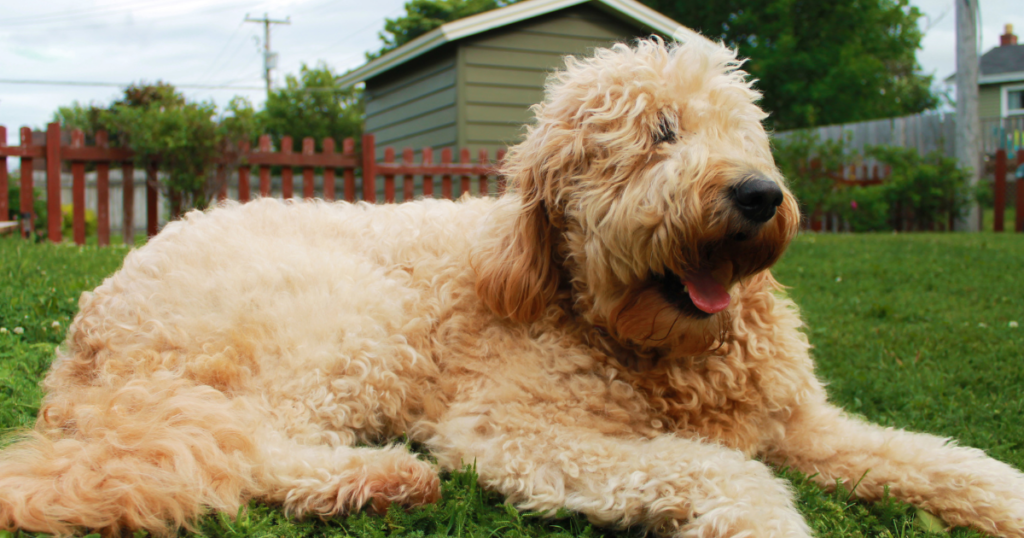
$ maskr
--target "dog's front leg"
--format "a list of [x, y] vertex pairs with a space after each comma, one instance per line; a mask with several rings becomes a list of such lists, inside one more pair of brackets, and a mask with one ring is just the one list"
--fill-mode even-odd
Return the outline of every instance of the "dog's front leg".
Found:
[[689, 537], [799, 537], [811, 535], [807, 526], [795, 508], [787, 483], [774, 477], [766, 466], [726, 447], [666, 435], [651, 439], [619, 438], [547, 422], [535, 415], [526, 423], [509, 426], [484, 413], [441, 422], [430, 446], [442, 465], [449, 468], [475, 463], [482, 485], [500, 492], [522, 509], [553, 513], [562, 506], [583, 513], [597, 524], [643, 525], [660, 533]]
[[790, 466], [810, 475], [821, 485], [832, 488], [839, 479], [847, 489], [856, 486], [855, 494], [869, 500], [880, 499], [886, 486], [894, 497], [917, 505], [942, 517], [949, 525], [972, 526], [994, 535], [1024, 537], [1024, 476], [1017, 470], [984, 454], [981, 450], [957, 446], [948, 439], [877, 426], [847, 416], [838, 408], [819, 402], [799, 408], [787, 421], [785, 434], [778, 446], [769, 452], [769, 457], [778, 464]]

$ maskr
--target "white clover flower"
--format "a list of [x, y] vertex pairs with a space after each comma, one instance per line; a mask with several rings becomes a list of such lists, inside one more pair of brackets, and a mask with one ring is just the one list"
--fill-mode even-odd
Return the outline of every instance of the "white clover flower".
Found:
[[56, 329], [61, 327], [61, 323], [58, 321], [54, 321], [51, 323], [51, 327]]
[[835, 279], [835, 282], [838, 283], [842, 282], [842, 278], [841, 276], [837, 276]]
[[23, 334], [24, 333], [24, 329], [21, 327], [16, 327], [13, 329], [13, 333], [19, 335]]
[[983, 322], [979, 322], [978, 325], [979, 328], [987, 328], [988, 326], [987, 324]]
[[0, 334], [6, 334], [8, 333], [8, 329], [5, 327], [0, 327]]
[[1011, 321], [1008, 323], [1008, 327], [1011, 328], [1018, 328], [1019, 326], [1017, 321]]

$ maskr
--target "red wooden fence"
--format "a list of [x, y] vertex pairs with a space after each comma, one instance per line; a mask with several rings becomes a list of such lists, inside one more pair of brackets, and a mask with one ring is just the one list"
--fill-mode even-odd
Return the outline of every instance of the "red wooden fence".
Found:
[[[282, 151], [273, 151], [269, 135], [260, 136], [256, 151], [244, 144], [238, 153], [224, 156], [216, 165], [217, 198], [221, 200], [228, 198], [229, 163], [237, 163], [239, 202], [251, 200], [250, 167], [258, 167], [260, 196], [269, 196], [271, 191], [271, 166], [281, 167], [282, 198], [291, 198], [294, 194], [294, 168], [302, 168], [302, 197], [314, 198], [316, 168], [323, 171], [323, 199], [336, 199], [336, 170], [342, 170], [342, 198], [350, 202], [356, 201], [356, 169], [362, 170], [362, 201], [377, 202], [377, 176], [383, 176], [384, 202], [395, 203], [395, 177], [402, 176], [404, 200], [412, 200], [414, 176], [423, 176], [423, 197], [434, 197], [434, 176], [441, 175], [441, 196], [450, 199], [457, 196], [452, 187], [452, 176], [461, 177], [459, 195], [470, 192], [471, 177], [478, 177], [478, 193], [485, 196], [490, 190], [488, 182], [495, 177], [494, 193], [504, 192], [504, 183], [497, 173], [505, 150], [499, 150], [493, 165], [486, 150], [480, 150], [476, 164], [470, 161], [468, 148], [461, 151], [459, 162], [452, 162], [451, 148], [442, 149], [440, 165], [433, 162], [433, 148], [423, 148], [421, 163], [415, 163], [412, 147], [403, 150], [401, 162], [396, 162], [394, 148], [386, 147], [384, 163], [375, 162], [376, 146], [373, 134], [362, 136], [362, 153], [356, 155], [354, 139], [345, 139], [339, 154], [332, 139], [324, 139], [322, 152], [316, 154], [314, 139], [303, 139], [301, 153], [292, 152], [292, 137], [282, 137]], [[48, 238], [54, 242], [62, 241], [61, 183], [61, 161], [69, 161], [72, 174], [73, 240], [80, 245], [85, 243], [85, 163], [95, 163], [97, 171], [97, 236], [99, 245], [108, 245], [110, 240], [109, 195], [109, 171], [112, 164], [121, 166], [123, 175], [123, 235], [125, 244], [134, 244], [133, 151], [109, 147], [107, 132], [97, 132], [95, 146], [85, 146], [83, 133], [72, 131], [70, 146], [60, 145], [60, 124], [52, 123], [48, 125], [45, 145], [32, 145], [31, 129], [22, 127], [20, 146], [6, 146], [6, 128], [0, 125], [0, 221], [9, 220], [7, 157], [20, 158], [21, 170], [30, 172], [21, 174], [20, 207], [30, 209], [16, 217], [23, 221], [22, 234], [27, 236], [31, 230], [33, 200], [32, 173], [35, 158], [46, 158]], [[146, 187], [147, 235], [152, 236], [158, 232], [158, 163], [148, 163]]]
[[[993, 227], [996, 232], [1004, 232], [1008, 166], [1008, 156], [1005, 149], [997, 149], [995, 157], [994, 200], [994, 220]], [[1018, 178], [1016, 185], [1015, 214], [1014, 231], [1019, 232], [1024, 232], [1024, 186], [1022, 181]], [[1024, 166], [1024, 147], [1016, 152], [1016, 167]]]

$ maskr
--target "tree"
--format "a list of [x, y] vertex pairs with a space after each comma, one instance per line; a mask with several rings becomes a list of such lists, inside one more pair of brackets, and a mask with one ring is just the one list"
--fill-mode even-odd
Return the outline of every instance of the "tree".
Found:
[[377, 53], [367, 53], [368, 59], [374, 59], [446, 23], [513, 3], [517, 0], [411, 0], [405, 3], [405, 14], [394, 19], [385, 19], [385, 29], [378, 34], [384, 45]]
[[333, 138], [337, 145], [344, 137], [358, 137], [362, 131], [363, 104], [360, 90], [353, 87], [342, 87], [336, 83], [337, 78], [332, 70], [323, 64], [311, 69], [303, 63], [298, 77], [291, 75], [286, 76], [286, 86], [269, 94], [263, 111], [259, 113], [259, 121], [266, 133], [272, 135], [279, 147], [282, 136], [292, 136], [295, 141], [307, 136], [315, 139], [317, 148], [322, 149], [322, 140], [328, 137]]
[[758, 80], [757, 86], [764, 94], [762, 106], [771, 113], [769, 125], [777, 130], [856, 121], [916, 113], [938, 106], [938, 97], [931, 92], [932, 76], [919, 74], [915, 54], [924, 35], [917, 23], [922, 14], [906, 0], [723, 0], [712, 2], [697, 0], [641, 0], [647, 5], [715, 40], [737, 48], [741, 56], [750, 59], [745, 68]]
[[212, 171], [215, 159], [240, 141], [253, 139], [256, 130], [255, 111], [247, 100], [237, 97], [230, 102], [225, 113], [218, 118], [213, 102], [190, 102], [170, 84], [158, 81], [154, 84], [138, 83], [125, 88], [122, 98], [105, 107], [94, 104], [85, 105], [75, 102], [70, 106], [58, 108], [54, 118], [65, 128], [78, 128], [91, 135], [100, 129], [107, 129], [115, 145], [132, 149], [137, 163], [141, 168], [156, 163], [168, 178], [163, 185], [171, 202], [172, 214], [177, 215], [183, 207], [206, 207], [215, 189]]

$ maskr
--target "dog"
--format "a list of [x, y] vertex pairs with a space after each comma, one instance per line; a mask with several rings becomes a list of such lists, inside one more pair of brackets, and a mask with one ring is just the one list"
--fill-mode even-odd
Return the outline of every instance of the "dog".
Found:
[[[279, 504], [296, 517], [429, 503], [439, 498], [438, 470], [475, 462], [480, 482], [523, 509], [552, 513], [563, 506], [604, 525], [641, 525], [661, 534], [698, 537], [811, 535], [788, 486], [765, 462], [796, 468], [824, 487], [855, 487], [855, 496], [878, 500], [886, 491], [956, 524], [1003, 536], [1024, 537], [1024, 475], [1009, 466], [943, 438], [870, 425], [830, 404], [815, 371], [797, 308], [769, 272], [798, 230], [798, 207], [773, 161], [758, 96], [734, 52], [704, 39], [669, 45], [655, 39], [600, 50], [551, 76], [523, 142], [510, 150], [503, 167], [511, 192], [498, 199], [431, 200], [385, 205], [264, 200], [188, 214], [126, 257], [122, 269], [80, 300], [80, 309], [47, 377], [37, 426], [0, 454], [0, 526], [65, 535], [96, 528], [110, 535], [136, 528], [167, 535], [210, 509], [232, 513], [251, 498]], [[437, 466], [387, 441], [403, 435], [427, 447]]]

